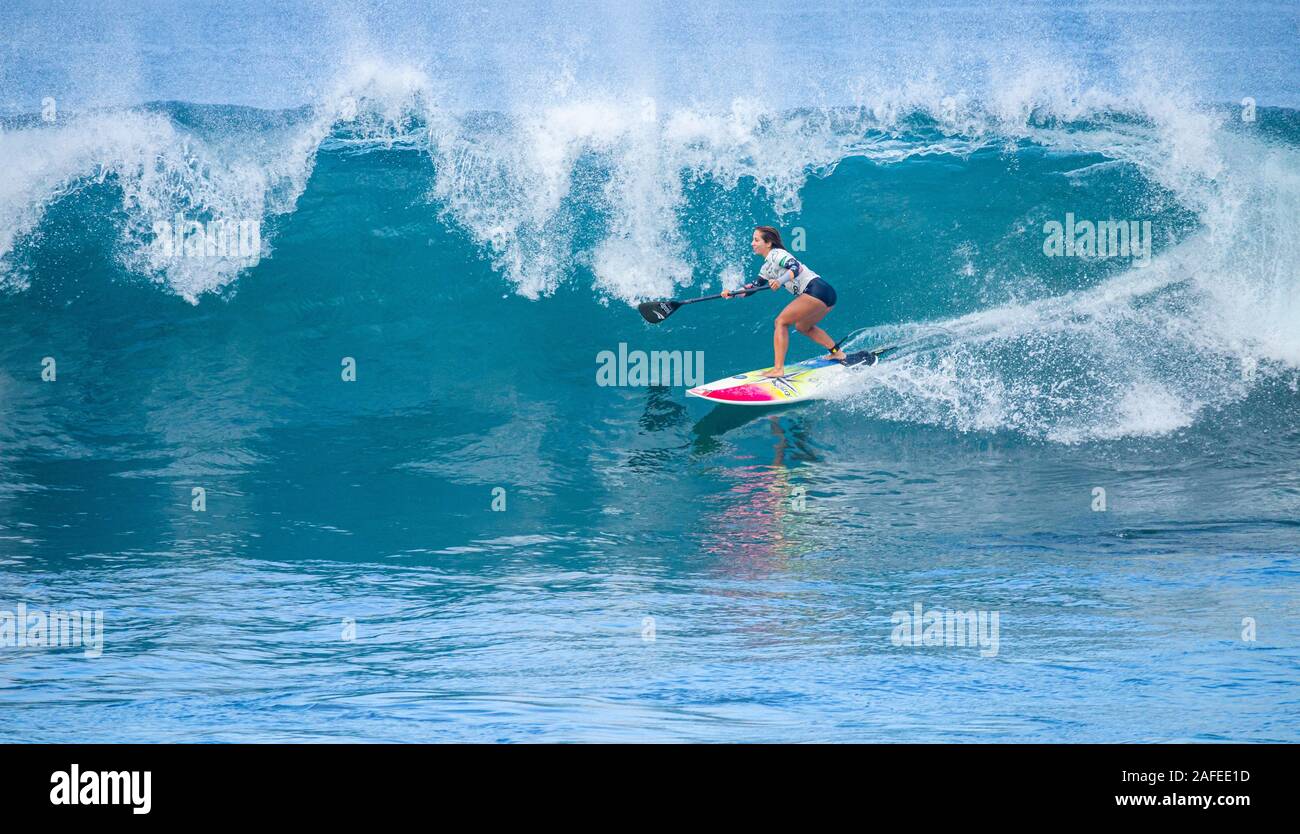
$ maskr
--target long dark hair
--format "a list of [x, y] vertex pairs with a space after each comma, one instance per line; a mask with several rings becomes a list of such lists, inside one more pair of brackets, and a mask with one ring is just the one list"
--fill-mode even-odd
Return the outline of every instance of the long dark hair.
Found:
[[772, 245], [773, 248], [784, 249], [784, 247], [780, 232], [776, 227], [761, 225], [755, 227], [755, 231], [759, 232], [764, 241]]

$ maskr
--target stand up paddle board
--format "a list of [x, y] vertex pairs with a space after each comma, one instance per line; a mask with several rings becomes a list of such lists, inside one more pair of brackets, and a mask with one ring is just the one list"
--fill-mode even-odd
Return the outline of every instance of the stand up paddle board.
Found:
[[752, 406], [768, 406], [792, 403], [814, 398], [855, 370], [876, 364], [882, 351], [865, 350], [847, 354], [844, 360], [834, 360], [823, 356], [787, 365], [785, 375], [778, 377], [764, 377], [764, 372], [770, 369], [760, 369], [725, 378], [690, 389], [686, 393], [715, 403]]

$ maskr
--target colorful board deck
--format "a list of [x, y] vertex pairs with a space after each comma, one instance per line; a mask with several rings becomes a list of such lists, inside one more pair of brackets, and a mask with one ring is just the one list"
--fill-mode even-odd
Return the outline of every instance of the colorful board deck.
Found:
[[721, 404], [756, 406], [782, 405], [815, 398], [857, 367], [868, 367], [879, 361], [876, 353], [866, 350], [845, 355], [845, 360], [837, 361], [822, 356], [786, 366], [786, 374], [779, 377], [766, 377], [762, 374], [769, 368], [755, 370], [714, 381], [688, 390], [687, 394]]

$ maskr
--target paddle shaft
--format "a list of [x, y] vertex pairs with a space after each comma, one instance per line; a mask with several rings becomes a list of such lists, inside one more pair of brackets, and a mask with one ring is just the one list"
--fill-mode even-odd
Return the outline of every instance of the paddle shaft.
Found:
[[757, 286], [731, 293], [726, 296], [720, 293], [712, 295], [682, 300], [671, 300], [644, 302], [638, 305], [637, 309], [646, 321], [651, 324], [658, 324], [662, 322], [683, 306], [699, 302], [713, 300], [726, 297], [745, 297], [767, 288], [767, 286]]
[[728, 297], [745, 297], [769, 288], [769, 285], [764, 284], [763, 286], [756, 287], [746, 290], [740, 290], [732, 292], [727, 296], [725, 296], [721, 293], [674, 302], [679, 306]]

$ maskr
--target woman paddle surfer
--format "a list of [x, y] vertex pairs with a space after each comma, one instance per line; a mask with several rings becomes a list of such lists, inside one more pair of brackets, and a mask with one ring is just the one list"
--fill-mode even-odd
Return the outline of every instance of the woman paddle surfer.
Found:
[[[747, 290], [757, 287], [761, 281], [766, 281], [773, 290], [783, 286], [796, 297], [781, 312], [775, 320], [774, 343], [774, 366], [763, 375], [775, 378], [784, 375], [784, 361], [788, 346], [789, 336], [788, 329], [792, 324], [800, 332], [831, 351], [830, 358], [840, 360], [845, 359], [845, 354], [836, 348], [834, 340], [817, 325], [836, 303], [836, 294], [831, 285], [785, 250], [779, 231], [772, 226], [756, 226], [751, 242], [752, 252], [765, 259], [757, 281], [740, 289]], [[724, 290], [722, 294], [725, 298], [733, 297], [731, 292]]]

